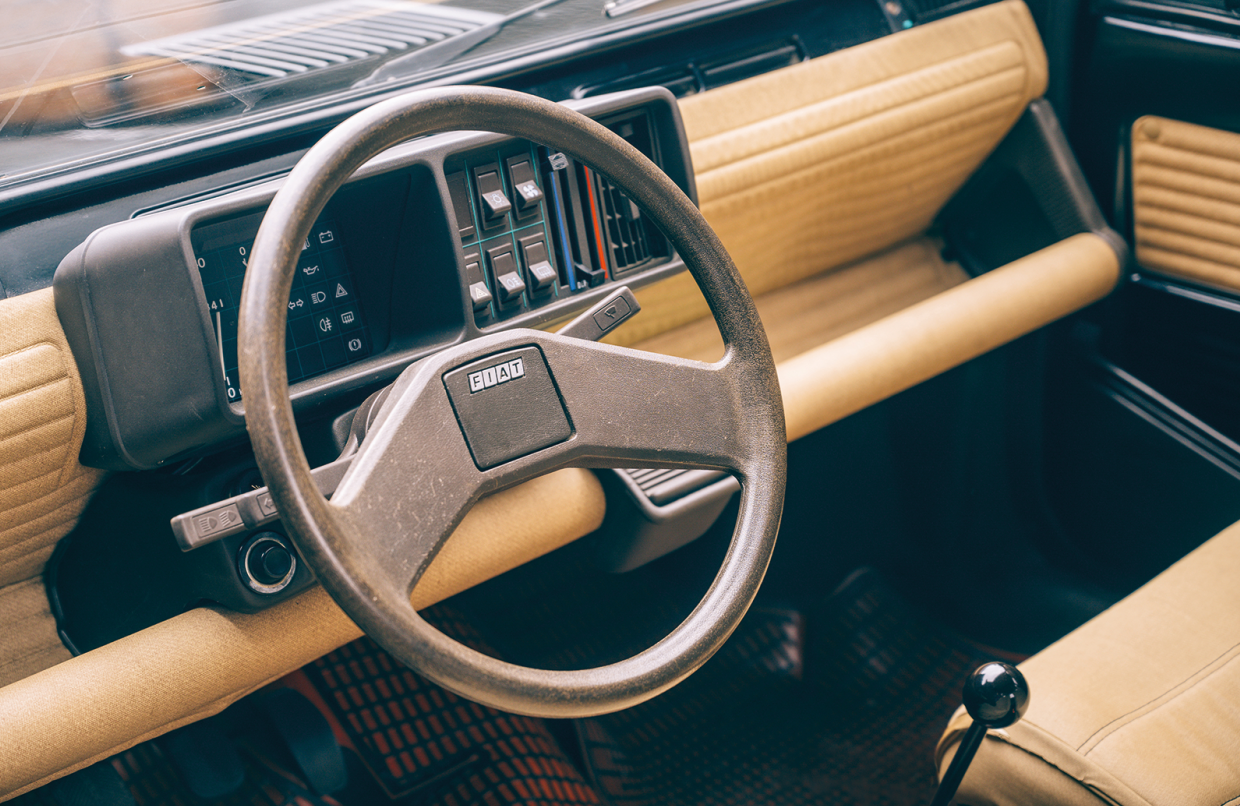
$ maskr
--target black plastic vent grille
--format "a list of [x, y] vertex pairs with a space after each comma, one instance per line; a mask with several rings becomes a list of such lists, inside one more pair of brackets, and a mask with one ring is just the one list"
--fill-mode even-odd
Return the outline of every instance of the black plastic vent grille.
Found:
[[662, 86], [668, 89], [677, 97], [685, 97], [796, 64], [809, 58], [806, 49], [799, 37], [794, 37], [735, 52], [716, 58], [655, 68], [598, 84], [578, 86], [571, 94], [575, 99], [646, 86]]
[[690, 471], [683, 469], [658, 469], [646, 468], [644, 469], [629, 469], [625, 471], [638, 485], [643, 492], [648, 492], [662, 482], [670, 480]]
[[917, 23], [923, 23], [939, 19], [968, 10], [990, 4], [998, 0], [901, 0], [908, 15]]
[[644, 217], [638, 207], [606, 178], [598, 176], [600, 191], [600, 212], [609, 242], [613, 271], [617, 275], [637, 268], [652, 260], [651, 240]]
[[499, 19], [502, 15], [459, 8], [393, 0], [345, 0], [312, 5], [290, 12], [264, 16], [125, 47], [122, 52], [129, 56], [156, 56], [176, 59], [185, 63], [234, 72], [252, 80], [277, 79], [356, 62], [396, 52], [405, 52], [469, 32]]

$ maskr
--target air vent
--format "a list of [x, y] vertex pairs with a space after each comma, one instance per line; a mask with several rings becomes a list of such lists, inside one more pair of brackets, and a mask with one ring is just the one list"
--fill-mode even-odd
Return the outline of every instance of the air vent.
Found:
[[[916, 23], [920, 24], [936, 20], [989, 4], [997, 0], [902, 0], [905, 13]], [[894, 6], [899, 7], [898, 1]]]
[[606, 178], [595, 174], [599, 187], [600, 212], [607, 239], [609, 243], [613, 274], [617, 276], [640, 267], [650, 261], [654, 255], [651, 242], [654, 238], [661, 238], [656, 231], [651, 232], [639, 208]]
[[788, 40], [729, 55], [725, 58], [702, 62], [699, 67], [705, 89], [712, 89], [799, 63], [806, 59], [806, 52], [798, 36]]
[[677, 97], [684, 97], [795, 64], [808, 59], [808, 54], [799, 37], [794, 37], [706, 60], [665, 66], [643, 71], [599, 84], [579, 86], [570, 94], [575, 98], [582, 98], [646, 86], [664, 86]]
[[167, 57], [192, 65], [230, 71], [253, 81], [280, 79], [394, 54], [403, 54], [448, 38], [459, 36], [501, 19], [502, 15], [454, 7], [393, 0], [345, 0], [308, 6], [294, 11], [260, 17], [123, 48], [124, 55]]
[[[665, 258], [670, 254], [665, 238], [655, 225], [647, 220], [639, 208], [618, 188], [605, 177], [593, 173], [601, 229], [607, 244], [607, 251], [613, 275], [617, 277], [647, 265], [653, 260]], [[644, 114], [603, 121], [606, 125], [639, 151], [658, 162], [650, 121]]]

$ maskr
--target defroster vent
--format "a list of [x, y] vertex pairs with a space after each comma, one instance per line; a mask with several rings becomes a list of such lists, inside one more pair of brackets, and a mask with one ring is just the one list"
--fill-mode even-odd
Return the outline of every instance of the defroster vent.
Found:
[[469, 32], [502, 18], [502, 15], [461, 8], [393, 0], [340, 0], [199, 30], [181, 35], [145, 42], [122, 49], [125, 55], [174, 58], [184, 63], [233, 72], [251, 81], [279, 79], [412, 50]]

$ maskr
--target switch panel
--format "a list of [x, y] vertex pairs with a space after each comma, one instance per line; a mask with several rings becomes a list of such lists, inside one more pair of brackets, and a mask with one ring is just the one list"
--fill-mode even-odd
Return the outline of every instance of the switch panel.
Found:
[[[609, 283], [628, 272], [646, 271], [674, 259], [670, 245], [637, 207], [606, 178], [569, 155], [524, 140], [506, 139], [446, 155], [443, 169], [447, 187], [443, 202], [457, 229], [463, 288], [469, 295], [473, 325], [486, 331]], [[653, 118], [643, 110], [602, 122], [658, 163]]]

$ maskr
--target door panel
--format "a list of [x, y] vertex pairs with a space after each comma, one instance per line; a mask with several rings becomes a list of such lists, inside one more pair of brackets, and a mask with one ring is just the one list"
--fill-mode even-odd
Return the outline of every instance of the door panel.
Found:
[[1240, 135], [1154, 116], [1144, 116], [1132, 125], [1132, 206], [1135, 254], [1140, 267], [1231, 291], [1240, 291]]
[[1058, 342], [1048, 410], [1047, 496], [1068, 538], [1119, 588], [1135, 586], [1240, 517], [1240, 277], [1240, 110], [1233, 98], [1240, 75], [1240, 20], [1216, 0], [1174, 4], [1129, 0], [1096, 0], [1082, 16], [1069, 136], [1093, 190], [1112, 224], [1135, 246], [1124, 286]]

